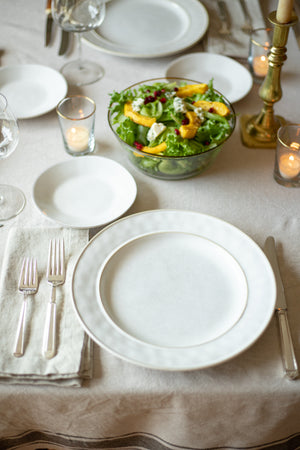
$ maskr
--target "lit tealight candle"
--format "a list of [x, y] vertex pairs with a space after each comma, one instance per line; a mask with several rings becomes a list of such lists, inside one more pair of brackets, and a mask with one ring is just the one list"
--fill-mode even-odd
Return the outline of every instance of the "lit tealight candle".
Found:
[[265, 77], [268, 71], [268, 59], [266, 56], [262, 55], [263, 56], [258, 56], [254, 57], [253, 62], [253, 70], [256, 76]]
[[300, 172], [300, 161], [299, 157], [295, 154], [290, 153], [290, 154], [286, 153], [281, 155], [278, 162], [279, 167], [279, 171], [282, 177], [286, 179], [291, 179], [296, 177]]
[[87, 149], [88, 148], [89, 138], [89, 131], [86, 127], [80, 126], [76, 127], [72, 127], [67, 130], [65, 135], [67, 144], [70, 150], [79, 152]]

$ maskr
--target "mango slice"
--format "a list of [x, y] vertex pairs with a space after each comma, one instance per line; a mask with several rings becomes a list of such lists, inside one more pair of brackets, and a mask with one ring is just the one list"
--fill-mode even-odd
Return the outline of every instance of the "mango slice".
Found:
[[201, 100], [194, 103], [194, 106], [199, 107], [201, 107], [203, 110], [208, 111], [212, 108], [214, 112], [224, 117], [230, 114], [230, 110], [224, 103], [220, 102], [214, 102]]
[[167, 148], [167, 144], [164, 142], [162, 142], [162, 143], [154, 147], [150, 147], [144, 146], [142, 149], [143, 152], [154, 154], [158, 154], [162, 152]]
[[148, 117], [142, 115], [132, 109], [132, 104], [131, 102], [127, 102], [124, 106], [124, 115], [128, 117], [134, 122], [139, 125], [142, 125], [149, 128], [153, 125], [152, 124], [156, 122], [156, 118]]
[[180, 126], [179, 131], [182, 138], [187, 139], [192, 139], [195, 137], [197, 130], [201, 124], [201, 120], [198, 118], [197, 114], [193, 111], [187, 111], [186, 116], [189, 120], [189, 124]]
[[185, 86], [179, 87], [177, 92], [176, 93], [177, 96], [183, 98], [191, 96], [195, 94], [202, 94], [206, 92], [208, 88], [208, 85], [204, 83], [202, 83], [200, 84], [187, 85]]

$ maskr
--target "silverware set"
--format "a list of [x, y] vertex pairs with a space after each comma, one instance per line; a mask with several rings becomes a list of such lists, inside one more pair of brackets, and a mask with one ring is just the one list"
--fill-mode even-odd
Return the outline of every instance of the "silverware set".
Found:
[[[51, 286], [51, 294], [47, 307], [42, 348], [42, 353], [45, 358], [50, 359], [54, 357], [56, 353], [56, 287], [64, 283], [66, 274], [65, 267], [65, 252], [63, 239], [52, 239], [49, 244], [48, 262], [47, 269], [47, 281]], [[38, 289], [38, 276], [37, 263], [36, 259], [27, 257], [23, 261], [20, 276], [18, 289], [23, 295], [23, 301], [18, 324], [15, 344], [13, 354], [16, 357], [21, 357], [24, 353], [25, 332], [26, 324], [26, 314], [28, 297], [37, 293]]]

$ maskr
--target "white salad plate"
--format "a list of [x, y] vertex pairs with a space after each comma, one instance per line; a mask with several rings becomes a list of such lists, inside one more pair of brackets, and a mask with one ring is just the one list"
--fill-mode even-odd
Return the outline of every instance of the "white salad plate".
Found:
[[274, 275], [266, 256], [254, 241], [237, 228], [217, 218], [195, 212], [172, 210], [155, 210], [132, 215], [110, 224], [95, 236], [84, 249], [76, 264], [72, 280], [72, 293], [74, 308], [83, 327], [95, 342], [116, 356], [135, 364], [159, 370], [192, 370], [213, 366], [229, 360], [244, 351], [258, 339], [267, 327], [274, 312], [276, 292]]
[[229, 57], [213, 53], [199, 52], [182, 56], [173, 61], [168, 67], [166, 71], [166, 77], [180, 77], [187, 78], [206, 83], [213, 78], [213, 87], [217, 90], [232, 103], [239, 101], [249, 93], [253, 84], [253, 80], [249, 71], [241, 64]]
[[33, 118], [44, 114], [54, 109], [60, 100], [65, 97], [68, 87], [66, 80], [59, 72], [49, 67], [41, 65], [24, 64], [20, 65], [13, 65], [0, 68], [0, 91], [5, 95], [14, 114], [19, 119], [24, 119]]
[[[209, 240], [198, 235], [181, 232], [171, 231], [146, 234], [130, 240], [113, 252], [104, 263], [99, 274], [99, 302], [109, 319], [122, 331], [138, 341], [161, 347], [188, 347], [205, 343], [217, 338], [234, 326], [240, 318], [247, 304], [247, 285], [244, 273], [237, 261], [222, 247]], [[216, 312], [221, 319], [216, 321]]]
[[33, 198], [36, 205], [45, 216], [65, 226], [73, 228], [90, 228], [104, 225], [118, 218], [128, 210], [136, 198], [137, 188], [134, 178], [125, 168], [118, 163], [107, 158], [89, 155], [77, 158], [57, 164], [49, 168], [36, 179], [33, 189]]
[[170, 55], [189, 48], [202, 38], [206, 31], [209, 23], [208, 13], [202, 4], [197, 0], [114, 0], [106, 4], [106, 17], [101, 26], [97, 29], [84, 34], [84, 40], [89, 44], [102, 51], [119, 56], [137, 58], [150, 58]]

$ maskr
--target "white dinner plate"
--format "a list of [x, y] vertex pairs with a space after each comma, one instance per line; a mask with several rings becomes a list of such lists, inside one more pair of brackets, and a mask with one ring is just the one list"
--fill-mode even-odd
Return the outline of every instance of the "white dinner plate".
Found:
[[253, 81], [251, 74], [244, 66], [231, 58], [217, 54], [202, 52], [204, 53], [193, 53], [180, 57], [172, 62], [168, 67], [166, 71], [166, 77], [180, 77], [192, 79], [206, 83], [213, 78], [213, 87], [220, 92], [232, 103], [239, 101], [248, 94], [252, 87]]
[[107, 158], [89, 155], [80, 157], [54, 165], [41, 174], [34, 183], [33, 192], [33, 198], [40, 211], [49, 218], [65, 226], [76, 228], [90, 228], [104, 225], [118, 218], [128, 210], [135, 200], [137, 191], [135, 180], [127, 170], [117, 162]]
[[119, 56], [137, 58], [150, 58], [170, 55], [189, 48], [202, 38], [206, 31], [209, 23], [208, 13], [202, 4], [197, 0], [114, 0], [107, 3], [105, 20], [99, 28], [84, 34], [85, 41], [94, 47], [105, 52]]
[[[83, 327], [95, 342], [118, 357], [135, 364], [159, 370], [189, 370], [209, 367], [231, 359], [245, 350], [259, 338], [267, 326], [274, 312], [276, 291], [274, 275], [266, 256], [254, 241], [237, 228], [217, 218], [195, 212], [172, 210], [155, 210], [132, 215], [110, 224], [93, 238], [84, 249], [76, 264], [72, 280], [72, 295], [75, 310]], [[113, 282], [113, 289], [119, 289], [117, 281], [121, 275], [118, 259], [127, 278], [122, 280], [120, 286], [126, 289], [123, 296], [127, 304], [133, 299], [133, 307], [139, 308], [135, 296], [136, 285], [140, 294], [144, 282], [143, 294], [148, 298], [154, 306], [157, 292], [161, 290], [159, 297], [167, 296], [162, 306], [148, 307], [141, 317], [142, 322], [153, 321], [147, 328], [146, 336], [141, 330], [141, 324], [136, 324], [138, 311], [125, 313], [122, 306], [122, 319], [129, 319], [128, 323], [120, 322], [119, 296], [112, 299], [119, 304], [114, 312], [107, 285], [116, 272], [118, 277]], [[167, 265], [169, 259], [163, 249], [158, 248], [160, 243], [170, 252], [170, 272], [165, 266], [162, 278], [155, 289], [154, 280], [158, 273], [149, 275], [149, 284], [147, 280], [147, 274], [141, 273], [148, 263], [144, 260], [151, 256], [157, 261], [156, 250]], [[178, 302], [175, 290], [180, 269], [189, 277], [185, 262], [191, 263], [191, 289], [182, 277], [179, 286], [181, 290], [180, 302], [187, 301], [186, 310], [183, 304], [175, 306], [175, 312], [171, 308], [173, 294]], [[184, 318], [192, 321], [191, 332], [187, 330], [187, 324], [176, 334], [171, 330], [171, 341], [168, 335], [173, 324], [180, 324], [180, 313]], [[203, 326], [203, 320], [208, 319], [213, 329], [196, 330], [196, 320], [193, 316], [193, 311], [199, 315], [199, 327]], [[159, 330], [152, 317], [151, 313], [165, 331], [161, 330], [157, 340], [150, 332]], [[204, 319], [200, 316], [201, 306], [207, 301], [213, 300], [212, 309], [207, 305], [203, 306]], [[211, 286], [215, 275], [222, 286]], [[103, 305], [99, 304], [99, 280], [102, 296]], [[209, 280], [201, 280], [202, 269]], [[229, 305], [231, 312], [227, 312], [222, 300]], [[125, 267], [127, 262], [136, 266], [130, 269]], [[211, 267], [204, 270], [205, 262]], [[221, 297], [217, 300], [218, 288]], [[179, 267], [175, 269], [175, 258]], [[195, 306], [194, 301], [202, 302]], [[190, 250], [185, 248], [188, 242]], [[101, 288], [101, 276], [104, 284]], [[189, 336], [183, 337], [186, 331]]]
[[142, 342], [161, 347], [187, 347], [202, 344], [217, 338], [234, 326], [240, 318], [246, 306], [247, 300], [247, 285], [245, 275], [237, 261], [222, 247], [207, 239], [194, 234], [173, 231], [147, 234], [133, 239], [121, 246], [110, 255], [104, 263], [99, 274], [99, 299], [100, 305], [114, 325], [129, 336]]
[[13, 65], [0, 68], [0, 91], [5, 95], [12, 110], [17, 119], [22, 119], [33, 118], [44, 114], [54, 109], [60, 100], [65, 97], [68, 89], [67, 83], [64, 77], [57, 71], [49, 67], [41, 65], [23, 64], [25, 65]]

